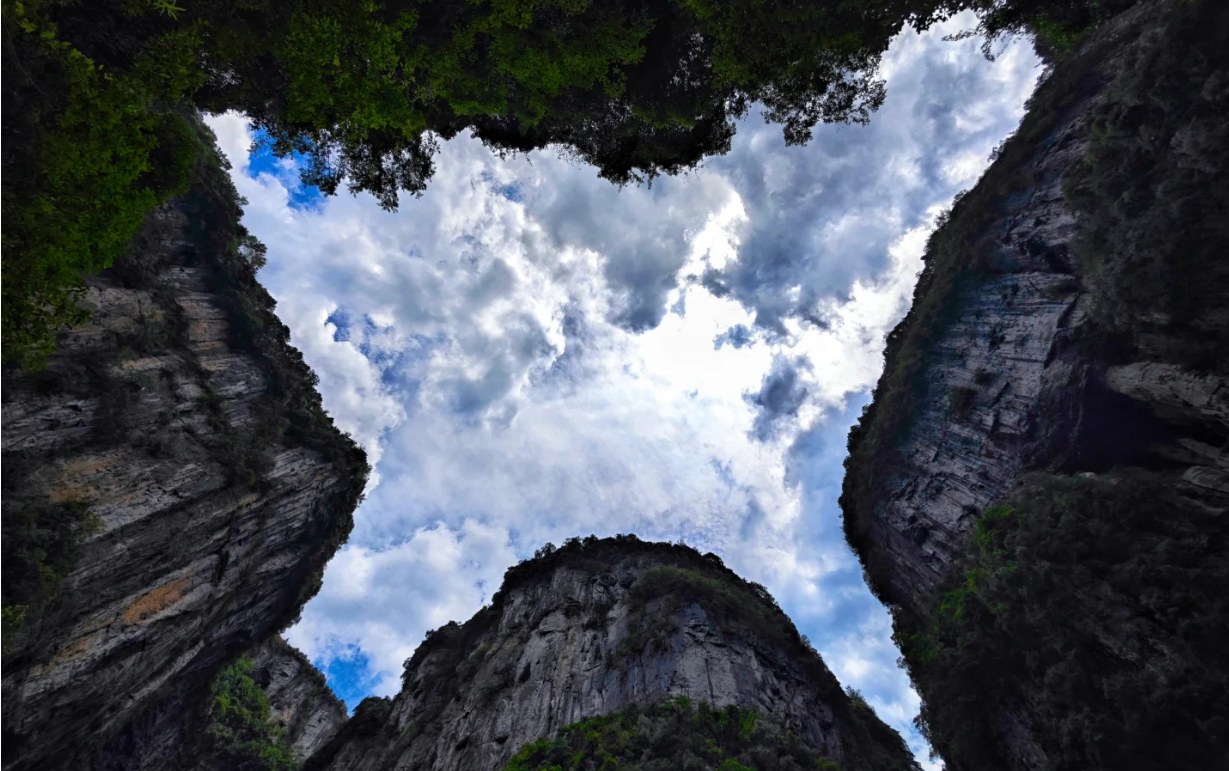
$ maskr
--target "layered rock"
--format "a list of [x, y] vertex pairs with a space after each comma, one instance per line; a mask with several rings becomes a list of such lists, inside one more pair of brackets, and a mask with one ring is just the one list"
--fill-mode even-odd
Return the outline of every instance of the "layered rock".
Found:
[[[1121, 17], [1041, 86], [1019, 134], [979, 185], [954, 207], [949, 224], [935, 236], [910, 314], [890, 336], [885, 369], [892, 374], [907, 359], [920, 362], [910, 383], [882, 379], [875, 401], [852, 436], [844, 503], [851, 540], [871, 569], [874, 588], [888, 601], [916, 612], [960, 552], [981, 512], [1010, 489], [1021, 470], [1039, 468], [1095, 471], [1123, 463], [1146, 464], [1154, 457], [1186, 458], [1195, 476], [1210, 480], [1225, 461], [1215, 437], [1224, 437], [1227, 385], [1224, 371], [1194, 371], [1158, 358], [1188, 346], [1187, 336], [1201, 332], [1191, 323], [1155, 328], [1143, 340], [1119, 335], [1095, 311], [1098, 287], [1076, 252], [1081, 213], [1064, 192], [1065, 174], [1087, 153], [1092, 113], [1116, 70], [1131, 58], [1131, 40], [1160, 22], [1171, 3], [1159, 3]], [[887, 401], [908, 405], [908, 419], [892, 419]], [[929, 304], [942, 307], [928, 319], [916, 309]], [[960, 252], [953, 260], [936, 253], [944, 246]], [[1215, 281], [1224, 278], [1211, 269], [1205, 278]]]
[[[1224, 233], [1226, 122], [1229, 106], [1229, 16], [1221, 4], [1156, 2], [1142, 5], [1109, 23], [1042, 83], [1019, 130], [975, 189], [961, 199], [932, 240], [910, 314], [889, 337], [885, 368], [874, 402], [852, 434], [842, 503], [847, 532], [877, 594], [896, 609], [898, 634], [916, 641], [954, 612], [939, 592], [960, 592], [968, 556], [988, 547], [970, 543], [986, 508], [1005, 499], [1023, 511], [1028, 502], [1009, 496], [1030, 470], [1083, 475], [1112, 490], [1116, 480], [1146, 474], [1158, 508], [1185, 508], [1206, 527], [1229, 508], [1229, 362], [1228, 271], [1219, 255]], [[1081, 624], [1088, 647], [1101, 651], [1098, 677], [1136, 670], [1181, 671], [1192, 631], [1137, 624], [1144, 600], [1090, 578], [1080, 618], [1101, 618], [1106, 624]], [[1055, 754], [1054, 715], [1078, 715], [1087, 705], [1046, 703], [1046, 687], [1041, 682], [1009, 684], [1031, 694], [992, 717], [999, 764], [1020, 769], [1085, 768]], [[1199, 567], [1209, 577], [1225, 559], [1224, 527], [1206, 532]], [[910, 663], [917, 674], [933, 659], [934, 649], [914, 641]], [[932, 717], [952, 707], [933, 700], [922, 677], [918, 687]], [[1160, 575], [1167, 569], [1163, 552], [1140, 563]], [[950, 769], [978, 768], [958, 753], [946, 757]], [[1140, 543], [1156, 548], [1155, 536], [1141, 532]], [[1124, 515], [1122, 527], [1143, 527]]]
[[[62, 336], [44, 372], [5, 372], [3, 388], [5, 567], [4, 756], [6, 769], [176, 767], [181, 722], [199, 711], [211, 677], [222, 664], [286, 626], [317, 587], [324, 563], [347, 534], [367, 474], [364, 456], [324, 415], [311, 377], [242, 252], [237, 197], [221, 165], [203, 165], [190, 192], [157, 212], [115, 267], [90, 280], [83, 300], [90, 320]], [[10, 582], [10, 554], [23, 571]]]
[[322, 673], [299, 651], [289, 645], [279, 637], [275, 637], [249, 654], [254, 669], [253, 678], [263, 689], [270, 703], [272, 722], [282, 730], [294, 756], [301, 760], [305, 760], [334, 736], [349, 717], [345, 706], [329, 688]]
[[499, 769], [521, 746], [583, 718], [607, 714], [680, 696], [713, 704], [750, 707], [848, 769], [915, 769], [902, 740], [863, 706], [854, 704], [762, 588], [743, 582], [711, 555], [703, 556], [686, 547], [643, 543], [629, 537], [605, 540], [588, 539], [512, 569], [492, 603], [464, 625], [451, 624], [432, 633], [407, 663], [402, 691], [393, 700], [367, 699], [335, 740], [311, 759], [307, 768], [345, 770], [396, 768], [451, 769]]

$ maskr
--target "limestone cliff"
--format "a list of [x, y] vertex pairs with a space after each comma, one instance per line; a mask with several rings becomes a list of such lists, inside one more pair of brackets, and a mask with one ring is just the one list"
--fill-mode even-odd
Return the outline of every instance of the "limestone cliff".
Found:
[[1198, 691], [1175, 696], [1175, 683], [1193, 677], [1224, 684], [1229, 668], [1213, 639], [1229, 631], [1216, 585], [1227, 576], [1226, 513], [1229, 505], [1229, 270], [1221, 254], [1229, 226], [1225, 160], [1229, 146], [1229, 14], [1220, 2], [1144, 4], [1107, 24], [1051, 73], [1033, 98], [1021, 128], [976, 187], [958, 201], [931, 241], [910, 314], [888, 338], [884, 377], [852, 437], [843, 498], [846, 532], [879, 596], [896, 608], [897, 633], [925, 704], [924, 717], [949, 769], [1214, 768], [1227, 758], [1216, 698]]
[[916, 768], [899, 736], [846, 693], [762, 588], [742, 581], [715, 558], [684, 547], [640, 542], [631, 537], [571, 542], [557, 551], [511, 569], [492, 603], [464, 625], [450, 624], [430, 634], [405, 667], [403, 690], [393, 700], [367, 699], [337, 737], [307, 764], [314, 769], [498, 769], [525, 743], [552, 735], [574, 721], [681, 696], [713, 704], [750, 706], [847, 770]]
[[274, 637], [249, 655], [253, 665], [255, 682], [262, 687], [270, 702], [272, 723], [283, 731], [294, 756], [303, 761], [332, 738], [348, 718], [346, 707], [328, 686], [322, 673], [299, 651], [292, 647], [279, 637]]
[[62, 335], [45, 371], [3, 373], [4, 653], [3, 750], [6, 769], [184, 767], [174, 759], [183, 741], [180, 726], [196, 721], [217, 668], [286, 626], [317, 587], [324, 563], [346, 536], [368, 470], [362, 452], [331, 425], [314, 390], [314, 379], [272, 311], [272, 300], [256, 282], [251, 262], [257, 248], [240, 227], [237, 195], [217, 160], [200, 168], [191, 190], [156, 213], [115, 267], [90, 280], [83, 301], [89, 321]]

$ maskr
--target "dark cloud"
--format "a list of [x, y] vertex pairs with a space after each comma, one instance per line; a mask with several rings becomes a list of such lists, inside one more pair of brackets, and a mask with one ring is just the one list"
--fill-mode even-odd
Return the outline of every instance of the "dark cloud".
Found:
[[759, 408], [750, 433], [753, 438], [759, 441], [767, 441], [776, 437], [783, 421], [787, 422], [794, 417], [805, 402], [808, 394], [807, 388], [801, 381], [799, 370], [807, 367], [805, 360], [798, 358], [791, 359], [783, 356], [776, 356], [771, 371], [764, 377], [759, 393], [744, 395], [747, 402]]
[[525, 198], [527, 210], [541, 223], [556, 244], [590, 249], [603, 256], [602, 269], [612, 300], [609, 320], [622, 328], [637, 333], [657, 327], [666, 314], [669, 294], [678, 286], [678, 274], [690, 256], [690, 232], [733, 195], [723, 179], [716, 176], [690, 176], [664, 179], [650, 188], [595, 185], [584, 175], [569, 175], [556, 178], [552, 186]]
[[719, 350], [727, 344], [736, 349], [741, 349], [749, 346], [754, 343], [754, 333], [750, 328], [745, 325], [740, 324], [732, 327], [714, 339], [714, 349]]

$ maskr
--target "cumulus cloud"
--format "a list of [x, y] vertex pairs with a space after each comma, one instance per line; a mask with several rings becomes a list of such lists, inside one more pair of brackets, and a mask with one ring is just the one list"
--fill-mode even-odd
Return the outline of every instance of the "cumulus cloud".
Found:
[[745, 395], [745, 399], [758, 410], [750, 432], [752, 437], [760, 441], [771, 441], [782, 431], [780, 424], [794, 419], [808, 398], [808, 389], [802, 382], [801, 370], [809, 369], [806, 359], [775, 356], [771, 370], [764, 377], [758, 393]]
[[828, 126], [817, 130], [815, 141], [805, 147], [786, 147], [778, 129], [747, 118], [740, 127], [731, 152], [710, 165], [738, 190], [747, 213], [736, 260], [703, 274], [703, 284], [716, 293], [733, 297], [753, 311], [757, 326], [786, 335], [785, 319], [793, 318], [822, 326], [824, 302], [839, 297], [855, 281], [880, 272], [887, 264], [889, 246], [902, 231], [925, 224], [928, 211], [975, 181], [991, 148], [1012, 128], [1013, 119], [996, 107], [1004, 101], [1019, 104], [1031, 90], [1034, 58], [1022, 45], [1006, 49], [994, 67], [974, 60], [977, 54], [964, 46], [946, 45], [936, 36], [970, 22], [963, 18], [921, 36], [908, 30], [896, 38], [883, 63], [889, 97], [868, 126]]
[[246, 206], [244, 223], [270, 247], [262, 276], [305, 359], [317, 370], [326, 407], [367, 449], [377, 468], [350, 542], [328, 566], [322, 591], [289, 634], [348, 695], [395, 692], [402, 663], [431, 627], [468, 617], [490, 598], [506, 568], [547, 541], [592, 533], [688, 540], [770, 588], [846, 684], [860, 688], [878, 712], [925, 750], [909, 723], [918, 701], [894, 661], [886, 611], [871, 598], [841, 533], [836, 505], [846, 435], [881, 367], [882, 338], [904, 311], [934, 217], [958, 189], [971, 186], [994, 145], [1016, 126], [1036, 65], [1024, 46], [1009, 48], [993, 64], [982, 59], [976, 40], [942, 42], [952, 26], [920, 35], [905, 31], [884, 59], [889, 99], [869, 127], [820, 127], [808, 147], [784, 147], [778, 129], [747, 118], [729, 154], [686, 176], [621, 190], [549, 152], [501, 161], [466, 135], [444, 144], [432, 183], [421, 198], [405, 198], [398, 213], [383, 212], [369, 196], [311, 199], [282, 167], [249, 160], [252, 136], [241, 115], [210, 118]]

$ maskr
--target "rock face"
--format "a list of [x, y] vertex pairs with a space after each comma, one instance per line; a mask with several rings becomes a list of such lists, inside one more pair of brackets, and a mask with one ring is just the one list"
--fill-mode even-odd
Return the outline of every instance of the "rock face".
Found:
[[[915, 308], [932, 301], [943, 306], [946, 319], [934, 324], [913, 311], [890, 337], [885, 370], [891, 371], [907, 356], [925, 360], [916, 373], [909, 420], [894, 423], [883, 439], [862, 440], [886, 410], [874, 405], [851, 439], [852, 454], [879, 459], [870, 496], [858, 489], [871, 477], [872, 464], [851, 459], [843, 501], [848, 520], [858, 519], [864, 533], [850, 537], [872, 569], [874, 587], [889, 601], [916, 612], [964, 546], [981, 512], [1010, 489], [1021, 470], [1041, 468], [1096, 471], [1120, 464], [1155, 465], [1161, 457], [1190, 466], [1178, 473], [1210, 481], [1225, 470], [1226, 458], [1216, 443], [1229, 427], [1226, 412], [1229, 387], [1224, 371], [1195, 371], [1163, 359], [1222, 321], [1223, 309], [1211, 309], [1206, 319], [1156, 325], [1145, 334], [1117, 335], [1095, 310], [1098, 288], [1076, 252], [1081, 213], [1064, 192], [1065, 175], [1088, 151], [1092, 114], [1117, 68], [1132, 62], [1130, 41], [1158, 23], [1171, 3], [1158, 3], [1124, 15], [1042, 86], [1033, 102], [1047, 105], [1027, 116], [1013, 149], [1022, 150], [994, 165], [980, 185], [955, 207], [947, 231], [970, 230], [976, 234], [957, 244], [965, 252], [955, 264], [942, 265], [931, 255], [915, 296]], [[886, 375], [876, 397], [893, 397]], [[1225, 276], [1210, 268], [1204, 279], [1219, 283]], [[937, 273], [965, 271], [958, 281]], [[1219, 494], [1229, 489], [1212, 483]]]
[[[898, 633], [916, 634], [935, 621], [936, 589], [971, 549], [972, 535], [985, 509], [1008, 496], [1028, 470], [1091, 475], [1124, 468], [1143, 469], [1157, 481], [1157, 497], [1174, 493], [1202, 511], [1229, 511], [1229, 367], [1227, 363], [1229, 274], [1218, 251], [1223, 248], [1225, 183], [1221, 163], [1227, 149], [1229, 15], [1219, 3], [1156, 3], [1142, 5], [1111, 22], [1052, 73], [1040, 88], [1019, 131], [977, 187], [955, 205], [949, 219], [932, 240], [910, 314], [891, 335], [876, 399], [852, 434], [842, 503], [848, 538], [863, 561], [874, 591], [897, 610]], [[1039, 714], [1077, 711], [1080, 705], [1045, 704], [1040, 682], [1029, 684], [1037, 693], [997, 716], [997, 743], [1013, 769], [1075, 768], [1046, 753], [1055, 737], [1038, 734]], [[1146, 659], [1105, 644], [1105, 671], [1146, 666]], [[1125, 619], [1140, 611], [1118, 604], [1086, 611]], [[1174, 659], [1181, 647], [1158, 636], [1144, 643]], [[1094, 647], [1115, 635], [1107, 629], [1092, 633]], [[977, 767], [949, 754], [949, 769]], [[1221, 536], [1209, 532], [1207, 541], [1224, 555]], [[945, 705], [927, 703], [935, 714]]]
[[450, 770], [499, 768], [522, 746], [577, 720], [682, 696], [720, 706], [734, 704], [754, 708], [838, 762], [843, 769], [907, 769], [916, 767], [899, 737], [863, 707], [856, 706], [764, 591], [740, 580], [713, 556], [702, 556], [687, 547], [643, 543], [628, 537], [611, 540], [586, 539], [512, 569], [492, 604], [462, 626], [451, 624], [431, 634], [407, 664], [402, 692], [392, 700], [368, 699], [335, 740], [309, 761], [308, 768], [342, 770], [401, 768]]
[[[243, 237], [234, 189], [219, 165], [203, 167], [191, 191], [156, 214], [115, 267], [90, 281], [84, 300], [90, 321], [64, 335], [45, 372], [4, 374], [3, 397], [5, 596], [3, 746], [6, 769], [180, 767], [173, 757], [181, 743], [180, 723], [197, 710], [217, 668], [288, 624], [317, 586], [324, 563], [348, 533], [367, 470], [364, 456], [324, 415], [311, 377], [236, 243]], [[304, 749], [314, 742], [321, 729], [303, 727]]]
[[304, 760], [332, 738], [348, 718], [346, 707], [329, 688], [323, 676], [300, 651], [290, 646], [279, 637], [275, 637], [249, 654], [253, 664], [255, 681], [264, 689], [270, 703], [273, 722], [284, 730], [292, 751], [297, 758]]

